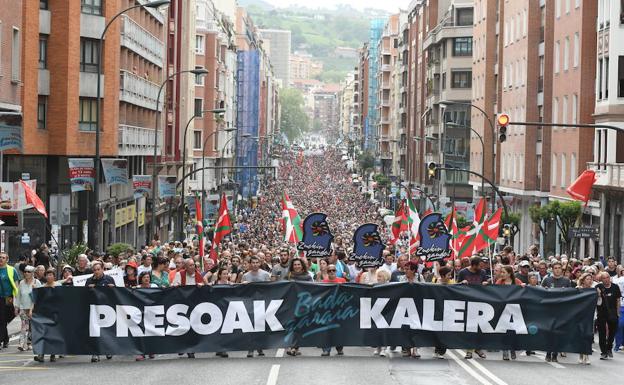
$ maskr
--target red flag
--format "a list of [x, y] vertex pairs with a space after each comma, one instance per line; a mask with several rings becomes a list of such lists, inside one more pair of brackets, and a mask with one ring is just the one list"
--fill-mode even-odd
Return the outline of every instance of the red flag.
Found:
[[576, 180], [575, 182], [566, 189], [566, 192], [576, 200], [582, 201], [587, 203], [591, 197], [592, 189], [593, 186], [597, 180], [596, 173], [592, 170], [585, 170]]
[[453, 206], [451, 212], [447, 217], [445, 221], [448, 230], [450, 235], [452, 236], [450, 242], [450, 247], [453, 252], [451, 259], [455, 259], [457, 256], [459, 248], [458, 232], [458, 228], [456, 214], [455, 206]]
[[227, 205], [227, 201], [225, 195], [226, 194], [222, 194], [217, 221], [215, 225], [214, 235], [210, 253], [210, 258], [217, 264], [217, 246], [223, 239], [227, 234], [231, 233], [231, 224], [228, 212]]
[[19, 180], [24, 190], [27, 204], [33, 205], [36, 210], [40, 213], [47, 219], [48, 215], [44, 204], [33, 189], [26, 183], [22, 180]]

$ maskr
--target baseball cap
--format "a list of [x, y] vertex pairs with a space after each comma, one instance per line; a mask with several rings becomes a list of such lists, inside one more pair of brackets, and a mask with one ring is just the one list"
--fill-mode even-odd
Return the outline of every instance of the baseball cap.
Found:
[[524, 260], [519, 263], [520, 268], [521, 267], [530, 267], [530, 263], [528, 261]]

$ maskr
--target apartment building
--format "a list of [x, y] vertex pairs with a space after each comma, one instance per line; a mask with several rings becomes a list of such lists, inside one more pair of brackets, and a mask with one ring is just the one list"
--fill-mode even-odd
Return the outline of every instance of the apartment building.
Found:
[[368, 43], [365, 43], [359, 52], [358, 71], [358, 76], [359, 82], [358, 86], [359, 90], [358, 105], [358, 119], [357, 123], [359, 130], [356, 134], [356, 140], [359, 144], [360, 148], [365, 149], [367, 144], [368, 128], [367, 124], [368, 120], [369, 104], [369, 70], [370, 66], [369, 59]]
[[398, 167], [394, 167], [394, 159], [398, 159], [398, 129], [396, 120], [397, 106], [395, 102], [398, 90], [398, 85], [395, 70], [398, 54], [398, 36], [401, 14], [395, 14], [390, 16], [386, 22], [379, 40], [377, 50], [378, 55], [377, 90], [376, 107], [378, 119], [376, 127], [377, 151], [381, 160], [381, 173], [390, 176], [398, 176]]
[[[624, 5], [620, 1], [606, 0], [597, 0], [597, 22], [594, 27], [597, 31], [597, 40], [595, 61], [596, 67], [595, 99], [596, 99], [594, 115], [596, 123], [624, 128], [624, 46], [620, 43], [624, 37], [622, 26], [624, 22]], [[624, 134], [609, 129], [596, 129], [594, 139], [594, 158], [589, 167], [597, 172], [599, 178], [594, 187], [594, 196], [598, 198], [600, 205], [600, 236], [598, 244], [598, 255], [615, 257], [621, 261], [624, 256], [624, 208], [622, 204], [624, 200], [624, 143]]]
[[[566, 1], [554, 2], [552, 9], [554, 14], [552, 92], [552, 103], [551, 114], [553, 123], [572, 124], [581, 124], [594, 123], [595, 92], [594, 94], [596, 70], [596, 45], [597, 41], [596, 22], [598, 6], [596, 2]], [[551, 131], [551, 170], [550, 199], [568, 200], [572, 198], [564, 191], [586, 168], [588, 163], [593, 161], [594, 129], [573, 127], [554, 127]], [[600, 212], [597, 201], [592, 201], [584, 210], [583, 222], [587, 225], [598, 225]], [[594, 256], [598, 255], [598, 247], [597, 240], [589, 239], [580, 239], [578, 246], [579, 254]]]
[[320, 74], [323, 69], [323, 63], [314, 61], [311, 55], [300, 53], [295, 53], [290, 55], [290, 60], [289, 64], [290, 70], [290, 79], [291, 83], [296, 81], [305, 80], [309, 80]]
[[340, 139], [351, 138], [351, 133], [354, 129], [354, 105], [355, 107], [354, 98], [357, 87], [356, 72], [349, 72], [345, 78], [340, 84], [340, 90], [338, 94], [338, 111], [339, 117], [338, 128], [338, 135]]
[[[471, 101], [472, 83], [472, 62], [473, 46], [472, 41], [473, 7], [471, 2], [460, 2], [448, 0], [429, 1], [429, 7], [437, 7], [437, 17], [430, 20], [432, 27], [425, 35], [422, 44], [422, 50], [426, 52], [424, 94], [424, 142], [431, 142], [426, 145], [425, 162], [435, 162], [449, 167], [463, 169], [469, 168], [470, 106], [465, 104]], [[440, 181], [435, 190], [437, 195], [451, 199], [465, 201], [472, 200], [472, 191], [468, 183], [468, 174], [460, 172], [442, 172]]]
[[3, 11], [0, 17], [0, 113], [21, 113], [22, 109], [22, 90], [19, 83], [23, 80], [22, 67], [22, 54], [23, 48], [22, 37], [23, 33], [22, 20], [22, 1], [6, 0], [0, 0], [0, 7]]
[[[205, 68], [210, 72], [205, 76], [195, 78], [194, 120], [191, 124], [193, 130], [188, 133], [187, 144], [190, 170], [206, 167], [232, 166], [235, 144], [234, 140], [236, 90], [235, 79], [237, 58], [235, 44], [234, 20], [229, 17], [226, 11], [236, 4], [234, 0], [220, 4], [220, 8], [208, 0], [197, 0], [195, 66]], [[221, 185], [227, 183], [233, 173], [228, 170], [217, 170], [213, 168], [199, 172], [190, 178], [188, 192], [191, 196], [200, 191], [215, 194]], [[216, 114], [210, 110], [224, 110], [224, 113]], [[228, 197], [233, 196], [233, 190], [228, 188]]]
[[281, 80], [283, 87], [288, 87], [291, 80], [290, 60], [291, 56], [291, 31], [287, 30], [267, 29], [259, 29], [258, 31], [263, 42], [267, 53], [273, 66], [275, 75], [277, 79]]

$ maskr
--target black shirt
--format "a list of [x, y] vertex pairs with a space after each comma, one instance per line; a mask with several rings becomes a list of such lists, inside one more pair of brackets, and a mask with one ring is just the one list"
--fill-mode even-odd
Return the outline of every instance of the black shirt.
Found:
[[115, 285], [114, 279], [111, 277], [107, 275], [103, 275], [100, 279], [98, 279], [94, 276], [89, 277], [84, 285], [88, 286], [94, 284], [96, 287], [101, 286]]
[[605, 319], [616, 319], [619, 315], [617, 312], [617, 303], [621, 297], [621, 292], [619, 286], [614, 284], [607, 288], [601, 283], [596, 286], [598, 289], [602, 298], [602, 303], [597, 308], [598, 318]]

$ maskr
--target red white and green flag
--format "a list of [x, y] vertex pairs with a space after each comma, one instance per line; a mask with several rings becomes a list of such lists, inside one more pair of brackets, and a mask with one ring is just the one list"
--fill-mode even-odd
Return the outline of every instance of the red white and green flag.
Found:
[[199, 195], [195, 196], [196, 220], [196, 233], [198, 237], [199, 254], [201, 258], [202, 256], [201, 260], [203, 265], [203, 258], [205, 251], [204, 252], [205, 246], [205, 242], [203, 222], [203, 217], [201, 201]]
[[226, 194], [222, 194], [218, 214], [218, 218], [215, 227], [213, 240], [210, 253], [210, 258], [217, 264], [217, 246], [221, 243], [225, 236], [231, 233], [232, 226], [229, 215], [227, 205], [227, 201], [225, 195]]
[[297, 243], [303, 239], [303, 234], [301, 226], [301, 219], [289, 198], [287, 194], [284, 191], [282, 202], [282, 218], [283, 228], [285, 236], [285, 241], [289, 243]]
[[465, 257], [469, 257], [486, 247], [488, 244], [481, 235], [483, 227], [486, 221], [486, 201], [482, 198], [475, 209], [473, 223], [471, 227], [465, 228], [459, 231], [458, 240], [460, 244], [457, 257], [461, 258]]

